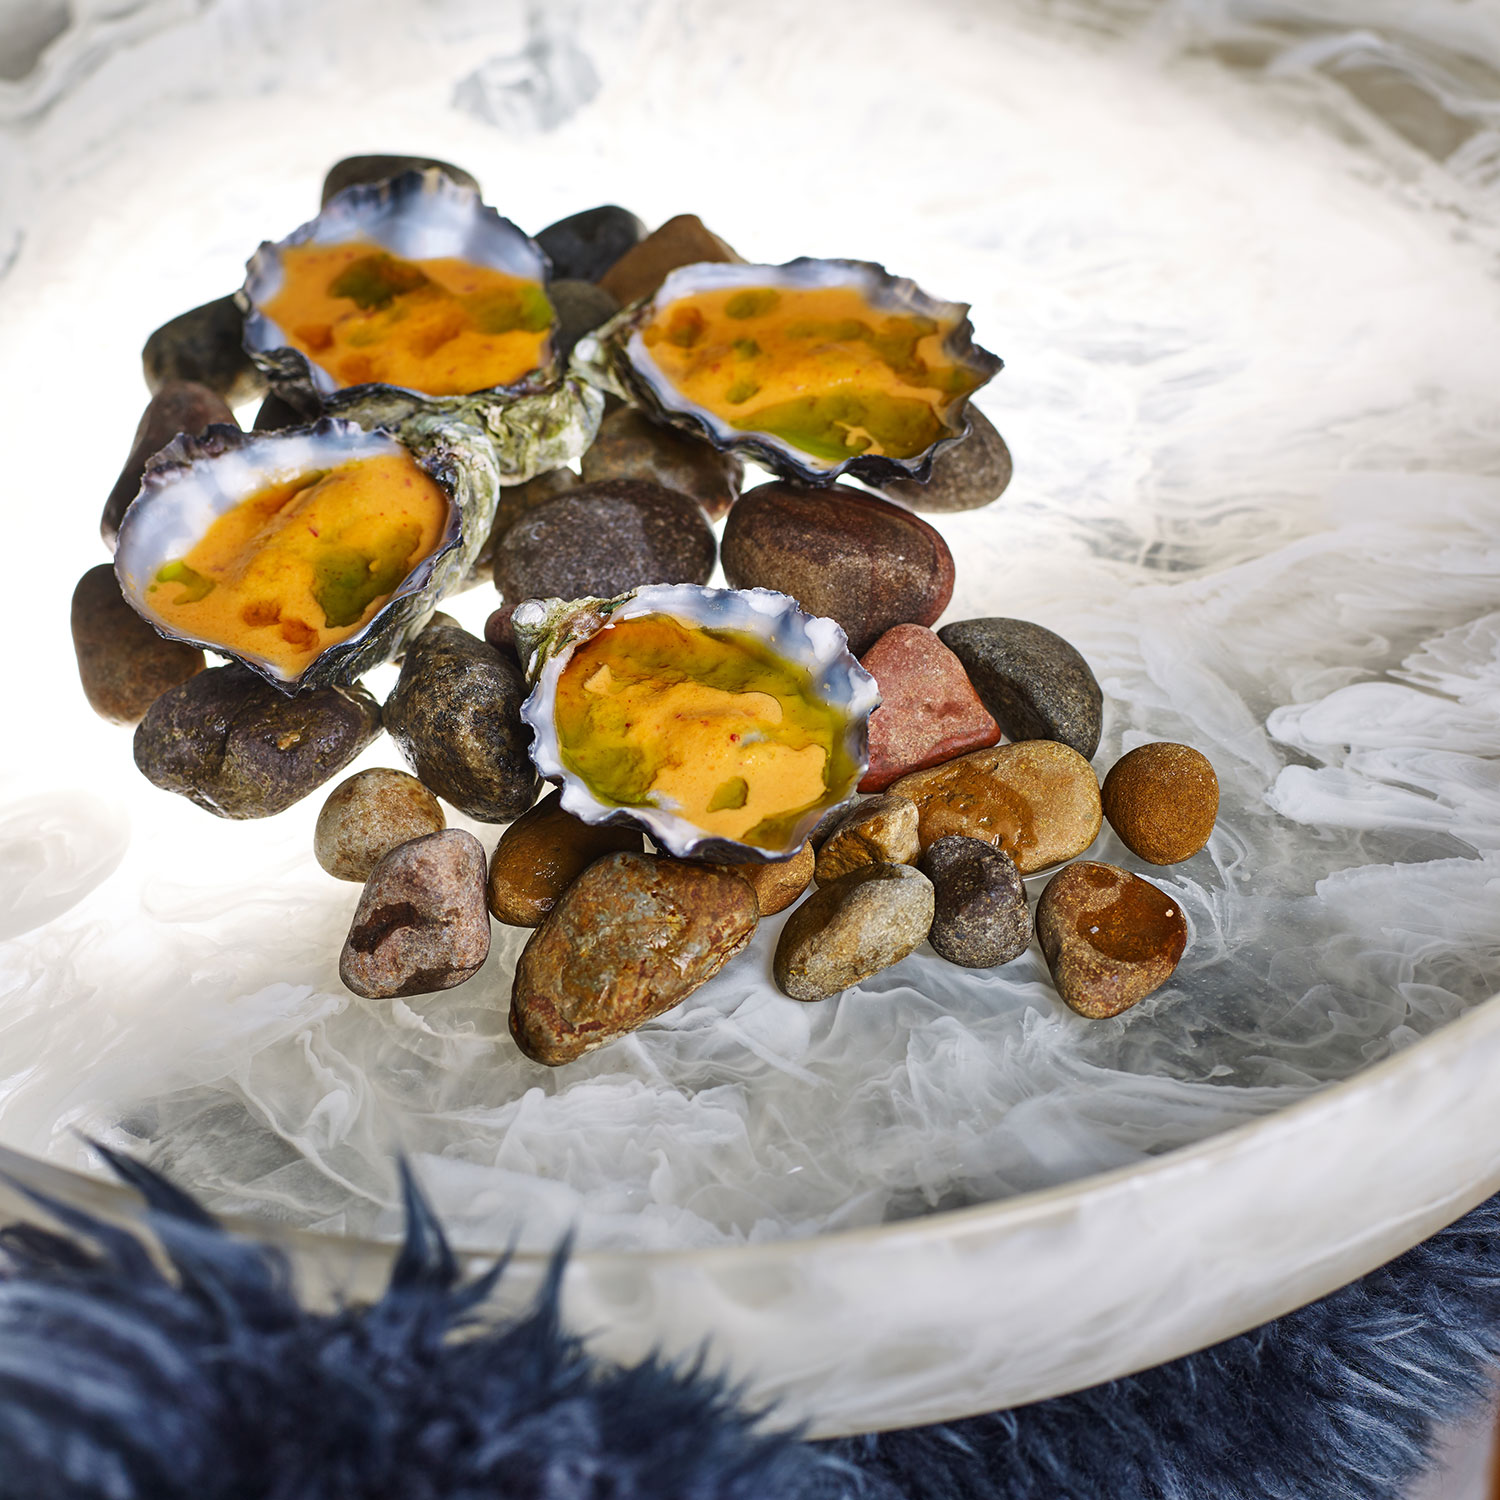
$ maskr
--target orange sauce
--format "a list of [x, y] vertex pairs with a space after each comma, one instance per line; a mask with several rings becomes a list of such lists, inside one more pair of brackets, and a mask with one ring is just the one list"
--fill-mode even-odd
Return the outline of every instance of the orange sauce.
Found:
[[736, 287], [694, 293], [659, 308], [641, 336], [663, 376], [688, 399], [739, 430], [765, 432], [829, 464], [864, 454], [914, 458], [944, 434], [943, 413], [983, 383], [983, 376], [955, 363], [942, 348], [955, 323], [876, 309], [853, 287], [801, 288]]
[[434, 395], [464, 394], [514, 383], [541, 364], [554, 312], [540, 283], [454, 258], [403, 260], [366, 239], [334, 244], [303, 244], [283, 252], [283, 286], [262, 310], [280, 327], [289, 343], [345, 386], [378, 381]]
[[326, 647], [352, 635], [371, 619], [413, 568], [436, 548], [446, 526], [451, 502], [439, 487], [405, 452], [366, 458], [268, 486], [221, 515], [185, 556], [162, 567], [146, 591], [152, 607], [166, 624], [194, 638], [268, 660], [288, 676], [296, 676]]

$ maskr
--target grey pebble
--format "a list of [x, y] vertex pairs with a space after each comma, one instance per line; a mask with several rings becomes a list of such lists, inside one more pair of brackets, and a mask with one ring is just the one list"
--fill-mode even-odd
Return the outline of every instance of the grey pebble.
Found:
[[1032, 936], [1032, 921], [1024, 884], [1010, 856], [982, 840], [950, 834], [933, 842], [919, 859], [918, 868], [932, 880], [935, 893], [935, 916], [927, 939], [935, 951], [946, 960], [968, 968], [988, 968], [1008, 962], [1025, 951]]
[[546, 290], [557, 315], [556, 356], [564, 365], [579, 339], [601, 325], [620, 311], [620, 303], [611, 293], [589, 281], [566, 278], [552, 281]]
[[143, 371], [148, 388], [155, 394], [170, 381], [191, 381], [207, 387], [232, 407], [263, 397], [269, 387], [265, 375], [257, 368], [243, 346], [243, 315], [232, 295], [222, 297], [177, 316], [151, 333], [142, 350]]
[[982, 507], [999, 498], [1009, 484], [1013, 473], [1012, 457], [1001, 435], [978, 408], [969, 406], [970, 433], [959, 442], [938, 452], [927, 484], [905, 479], [892, 480], [879, 486], [882, 494], [915, 510], [930, 513], [950, 513]]
[[660, 425], [634, 407], [622, 406], [606, 416], [593, 443], [583, 456], [580, 466], [584, 480], [644, 479], [691, 496], [713, 521], [725, 514], [739, 496], [745, 468], [737, 455], [721, 452], [708, 442]]
[[550, 259], [555, 278], [595, 281], [644, 236], [646, 227], [636, 215], [618, 205], [608, 204], [577, 213], [551, 224], [533, 236]]
[[1007, 618], [984, 618], [951, 623], [936, 633], [959, 658], [985, 706], [1010, 740], [1054, 740], [1064, 743], [1089, 760], [1097, 752], [1102, 730], [1103, 695], [1095, 676], [1080, 653], [1062, 637], [1033, 622]]

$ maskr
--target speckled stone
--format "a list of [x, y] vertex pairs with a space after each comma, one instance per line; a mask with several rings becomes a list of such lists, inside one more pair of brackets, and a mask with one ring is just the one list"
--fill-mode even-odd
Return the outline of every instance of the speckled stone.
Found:
[[578, 486], [524, 514], [507, 532], [495, 549], [494, 581], [509, 604], [533, 597], [608, 597], [648, 583], [706, 583], [715, 566], [716, 540], [700, 508], [685, 495], [641, 480], [611, 480]]
[[263, 398], [269, 383], [243, 347], [243, 316], [233, 296], [225, 296], [179, 315], [151, 333], [142, 350], [143, 372], [148, 389], [157, 394], [170, 382], [193, 382], [206, 387], [233, 407]]
[[934, 914], [933, 884], [914, 866], [903, 864], [865, 865], [818, 889], [788, 919], [779, 939], [773, 962], [775, 982], [790, 998], [807, 1001], [822, 1000], [847, 989], [908, 956], [927, 936]]
[[372, 999], [400, 997], [445, 990], [469, 980], [482, 966], [490, 950], [490, 925], [484, 897], [484, 851], [478, 840], [467, 831], [448, 829], [411, 840], [392, 849], [377, 863], [366, 883], [340, 957], [340, 978], [353, 993]]
[[928, 939], [935, 952], [948, 961], [965, 967], [988, 968], [1009, 962], [1026, 950], [1032, 936], [1032, 923], [1024, 884], [1011, 857], [986, 842], [962, 836], [947, 836], [932, 843], [922, 856], [917, 866], [932, 881], [935, 893], [935, 915]]
[[1103, 823], [1098, 784], [1090, 764], [1071, 747], [1054, 741], [1032, 740], [973, 752], [945, 764], [901, 778], [888, 791], [916, 802], [919, 810], [919, 837], [924, 849], [942, 837], [955, 834], [981, 839], [1008, 853], [1023, 876], [1083, 853], [1095, 839]]
[[1099, 684], [1081, 654], [1063, 638], [1033, 622], [1006, 618], [985, 618], [952, 623], [937, 631], [941, 640], [958, 656], [985, 705], [1010, 740], [1059, 740], [1090, 760], [1096, 752], [1101, 737], [1103, 697]]
[[161, 637], [123, 598], [112, 567], [105, 563], [88, 570], [80, 579], [71, 600], [71, 631], [82, 689], [93, 711], [112, 723], [135, 726], [158, 697], [204, 669], [205, 659], [202, 650]]
[[695, 215], [685, 214], [670, 219], [622, 255], [598, 280], [624, 306], [654, 293], [669, 273], [680, 266], [701, 262], [737, 262], [741, 259], [731, 247], [706, 227]]
[[957, 657], [925, 626], [902, 623], [885, 632], [861, 658], [861, 663], [876, 680], [882, 700], [869, 723], [869, 769], [858, 785], [861, 792], [879, 792], [903, 775], [939, 764], [973, 750], [995, 745], [1002, 736], [998, 725], [984, 707]]
[[386, 725], [406, 761], [425, 786], [464, 813], [482, 822], [508, 822], [531, 806], [538, 779], [529, 755], [530, 730], [521, 722], [519, 709], [529, 690], [516, 663], [441, 615], [408, 646], [396, 687], [385, 705]]
[[1179, 963], [1187, 942], [1187, 922], [1178, 902], [1139, 876], [1107, 864], [1080, 861], [1057, 873], [1044, 889], [1036, 910], [1036, 933], [1060, 995], [1070, 1008], [1091, 1020], [1118, 1015], [1163, 985]]
[[181, 432], [196, 436], [213, 423], [237, 425], [231, 408], [207, 386], [188, 381], [173, 381], [162, 386], [148, 403], [136, 430], [131, 451], [104, 505], [100, 525], [101, 535], [111, 552], [115, 549], [119, 526], [126, 509], [139, 492], [147, 462]]
[[442, 830], [447, 823], [439, 800], [414, 777], [395, 769], [372, 768], [357, 773], [340, 783], [329, 795], [319, 813], [314, 832], [314, 855], [321, 867], [337, 879], [364, 883], [385, 855], [401, 844]]
[[764, 587], [791, 594], [809, 614], [833, 618], [843, 629], [856, 656], [869, 649], [883, 633], [900, 623], [933, 624], [950, 601], [954, 582], [954, 560], [944, 540], [931, 526], [901, 506], [841, 484], [819, 489], [776, 480], [746, 492], [728, 512], [721, 551], [725, 575], [732, 588]]
[[646, 232], [644, 223], [634, 214], [618, 205], [609, 204], [578, 212], [550, 225], [533, 236], [552, 262], [553, 278], [595, 282], [627, 252], [641, 242]]
[[549, 283], [547, 290], [557, 316], [557, 328], [554, 335], [558, 360], [565, 364], [579, 339], [601, 325], [620, 311], [620, 303], [608, 291], [588, 281], [564, 279]]
[[478, 181], [467, 171], [440, 159], [396, 154], [368, 154], [348, 157], [337, 162], [326, 175], [321, 191], [321, 205], [325, 207], [334, 196], [351, 186], [386, 181], [407, 171], [437, 167], [459, 184], [479, 191]]
[[645, 849], [641, 831], [623, 826], [586, 823], [561, 807], [561, 792], [554, 790], [523, 814], [504, 831], [491, 857], [487, 890], [490, 911], [497, 920], [510, 926], [539, 927], [562, 895], [590, 864], [607, 854], [623, 851], [639, 853]]
[[577, 472], [566, 466], [542, 473], [519, 485], [504, 486], [500, 489], [491, 529], [471, 569], [470, 580], [477, 581], [483, 578], [493, 578], [495, 549], [499, 542], [520, 517], [562, 494], [579, 486], [581, 481]]
[[1132, 853], [1155, 865], [1169, 865], [1191, 857], [1205, 846], [1216, 822], [1220, 788], [1212, 765], [1200, 752], [1188, 746], [1171, 742], [1153, 742], [1138, 747], [1121, 758], [1106, 776], [1101, 795], [1105, 816]]
[[510, 1011], [510, 1033], [526, 1056], [550, 1066], [562, 1065], [680, 1004], [748, 943], [758, 922], [755, 894], [746, 881], [703, 865], [642, 854], [616, 853], [594, 862], [567, 890], [528, 941], [516, 968]]
[[801, 896], [813, 879], [815, 858], [811, 843], [806, 843], [790, 860], [728, 864], [708, 864], [709, 868], [734, 874], [751, 885], [756, 894], [759, 912], [762, 917], [775, 915], [789, 907]]
[[580, 465], [584, 480], [644, 479], [680, 492], [695, 499], [712, 521], [724, 515], [739, 495], [744, 472], [742, 462], [733, 454], [719, 452], [710, 443], [659, 424], [637, 409], [623, 405], [605, 418], [591, 447], [584, 453]]
[[920, 853], [918, 832], [919, 814], [916, 804], [904, 797], [883, 794], [866, 798], [843, 815], [826, 833], [816, 854], [815, 877], [820, 885], [827, 884], [860, 867], [875, 864], [914, 864]]
[[951, 513], [985, 506], [998, 499], [1011, 481], [1013, 469], [1011, 455], [1001, 435], [978, 408], [970, 405], [968, 411], [971, 431], [956, 445], [941, 450], [934, 460], [930, 478], [925, 485], [909, 479], [892, 479], [879, 485], [882, 494], [915, 510], [931, 513]]
[[243, 819], [271, 816], [286, 809], [337, 774], [378, 735], [381, 721], [379, 704], [363, 687], [328, 687], [290, 697], [239, 663], [201, 671], [156, 699], [136, 729], [133, 754], [139, 770], [158, 787], [179, 794], [220, 817]]

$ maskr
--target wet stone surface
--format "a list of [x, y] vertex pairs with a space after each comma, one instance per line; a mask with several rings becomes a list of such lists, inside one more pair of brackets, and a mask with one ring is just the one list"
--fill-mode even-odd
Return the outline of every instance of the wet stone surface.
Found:
[[744, 470], [738, 456], [717, 451], [709, 442], [658, 424], [636, 408], [621, 406], [604, 418], [592, 447], [583, 454], [580, 467], [584, 480], [629, 479], [647, 480], [685, 494], [696, 500], [711, 520], [716, 520], [727, 512], [740, 493]]
[[319, 813], [314, 835], [314, 853], [322, 869], [339, 880], [365, 882], [384, 855], [403, 843], [444, 829], [447, 820], [437, 799], [419, 780], [402, 771], [373, 767], [350, 776], [330, 793]]
[[938, 630], [939, 638], [957, 655], [984, 704], [1010, 740], [1059, 740], [1090, 760], [1097, 751], [1102, 729], [1103, 695], [1096, 678], [1079, 651], [1063, 638], [1033, 622], [999, 617], [968, 620], [947, 625]]
[[143, 373], [148, 387], [155, 394], [170, 382], [189, 381], [207, 387], [232, 407], [262, 398], [267, 390], [267, 380], [243, 348], [243, 315], [231, 294], [193, 309], [167, 322], [150, 335], [142, 350]]
[[889, 480], [879, 485], [882, 494], [915, 510], [930, 513], [949, 513], [982, 507], [998, 499], [1011, 481], [1013, 469], [1010, 451], [999, 433], [979, 409], [971, 405], [968, 409], [971, 430], [963, 440], [937, 453], [926, 485], [907, 479]]
[[919, 856], [919, 813], [916, 804], [904, 797], [883, 794], [866, 798], [839, 818], [824, 834], [816, 855], [815, 877], [820, 885], [829, 883], [857, 868], [874, 864], [914, 864]]
[[204, 669], [204, 652], [192, 646], [163, 638], [123, 598], [112, 567], [103, 563], [87, 571], [76, 586], [71, 603], [71, 630], [81, 684], [90, 706], [104, 719], [123, 725], [136, 725], [158, 697]]
[[933, 528], [905, 508], [844, 485], [819, 489], [776, 480], [746, 492], [731, 509], [725, 526], [722, 554], [725, 575], [732, 588], [764, 587], [792, 595], [808, 613], [832, 618], [845, 630], [852, 653], [863, 654], [890, 628], [901, 623], [933, 624], [948, 604], [954, 585], [954, 560], [945, 542]]
[[340, 957], [340, 978], [355, 995], [375, 999], [417, 995], [451, 988], [471, 978], [484, 963], [490, 948], [490, 923], [484, 897], [484, 851], [477, 838], [463, 830], [443, 830], [400, 844], [378, 862], [366, 883]]
[[531, 806], [538, 780], [528, 752], [530, 732], [521, 720], [519, 710], [528, 690], [517, 664], [443, 616], [439, 616], [407, 647], [397, 684], [385, 706], [385, 723], [408, 765], [427, 788], [469, 816], [483, 822], [508, 822]]
[[275, 815], [310, 793], [348, 765], [380, 732], [380, 705], [363, 687], [326, 688], [290, 697], [242, 665], [234, 664], [202, 671], [155, 700], [135, 732], [134, 755], [138, 768], [155, 786], [184, 796], [219, 817], [244, 819]]
[[1133, 853], [1154, 865], [1168, 865], [1189, 858], [1205, 846], [1216, 822], [1220, 789], [1212, 764], [1200, 752], [1188, 746], [1171, 742], [1153, 742], [1138, 747], [1121, 758], [1106, 776], [1101, 795], [1104, 812], [1112, 827]]
[[708, 868], [730, 873], [747, 882], [755, 892], [760, 916], [765, 917], [777, 914], [791, 905], [801, 896], [813, 879], [815, 858], [811, 843], [806, 843], [790, 860], [731, 864], [708, 864]]
[[1023, 953], [1031, 940], [1032, 922], [1023, 882], [1010, 856], [983, 841], [960, 836], [947, 836], [932, 843], [917, 864], [933, 883], [935, 894], [935, 916], [927, 939], [938, 954], [952, 963], [971, 968], [988, 968], [1008, 962]]
[[914, 866], [902, 864], [863, 865], [827, 885], [821, 886], [786, 920], [772, 963], [776, 983], [789, 997], [807, 1002], [827, 998], [855, 985], [908, 956], [926, 938], [934, 916], [933, 884]]
[[566, 891], [528, 942], [518, 962], [512, 992], [509, 1029], [524, 1054], [538, 1062], [557, 1067], [633, 1029], [685, 1000], [750, 940], [758, 921], [755, 893], [744, 880], [702, 865], [642, 854], [616, 853], [594, 862]]
[[1139, 876], [1107, 864], [1080, 861], [1059, 872], [1046, 886], [1036, 908], [1036, 933], [1059, 993], [1071, 1009], [1091, 1020], [1119, 1015], [1164, 984], [1179, 963], [1187, 942], [1186, 918], [1176, 900]]

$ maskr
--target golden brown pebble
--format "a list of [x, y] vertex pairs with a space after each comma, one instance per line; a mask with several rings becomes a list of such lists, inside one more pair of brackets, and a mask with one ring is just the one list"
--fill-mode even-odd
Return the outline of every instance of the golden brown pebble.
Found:
[[1168, 865], [1187, 859], [1204, 847], [1214, 827], [1219, 803], [1219, 786], [1212, 765], [1200, 752], [1183, 744], [1155, 741], [1141, 746], [1122, 757], [1109, 772], [1102, 787], [1102, 808], [1111, 826], [1131, 851], [1151, 864]]

